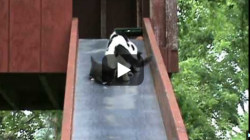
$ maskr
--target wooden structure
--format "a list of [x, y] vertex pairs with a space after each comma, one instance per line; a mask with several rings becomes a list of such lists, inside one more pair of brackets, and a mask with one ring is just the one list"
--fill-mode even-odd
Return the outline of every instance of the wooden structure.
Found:
[[142, 26], [142, 17], [151, 17], [151, 19], [156, 36], [157, 41], [161, 49], [167, 69], [171, 73], [178, 71], [177, 30], [177, 25], [176, 0], [97, 0], [52, 0], [0, 0], [0, 73], [65, 73], [66, 71], [68, 54], [68, 48], [70, 32], [70, 28], [72, 17], [76, 17], [79, 18], [79, 38], [105, 38], [117, 27], [131, 27]]
[[[51, 0], [0, 0], [0, 109], [64, 109], [63, 119], [62, 140], [71, 140], [74, 104], [74, 91], [76, 63], [78, 44], [78, 38], [107, 38], [114, 28], [131, 27], [143, 27], [143, 37], [148, 52], [154, 54], [155, 60], [152, 66], [158, 68], [153, 73], [156, 91], [164, 122], [164, 126], [169, 129], [166, 133], [169, 140], [186, 140], [188, 139], [181, 115], [168, 74], [178, 72], [177, 13], [177, 4], [176, 0]], [[150, 19], [143, 19], [148, 16]], [[32, 86], [32, 90], [27, 89]], [[73, 19], [74, 16], [79, 19]], [[24, 85], [18, 85], [23, 82]], [[54, 83], [59, 83], [54, 86]]]

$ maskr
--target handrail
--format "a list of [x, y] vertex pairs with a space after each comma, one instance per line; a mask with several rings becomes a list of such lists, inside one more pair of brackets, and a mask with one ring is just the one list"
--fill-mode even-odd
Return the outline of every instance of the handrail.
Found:
[[188, 136], [186, 130], [181, 114], [173, 89], [170, 79], [161, 54], [160, 49], [157, 43], [153, 29], [150, 20], [151, 19], [145, 18], [143, 20], [144, 22], [143, 29], [143, 37], [145, 41], [145, 45], [147, 52], [153, 55], [154, 59], [152, 63], [150, 64], [152, 73], [154, 80], [155, 88], [158, 100], [160, 107], [163, 120], [167, 137], [170, 140], [188, 140]]
[[71, 29], [70, 42], [69, 52], [68, 59], [67, 71], [66, 82], [65, 94], [64, 103], [63, 115], [62, 128], [62, 133], [61, 140], [71, 140], [73, 127], [73, 119], [74, 101], [75, 83], [76, 73], [76, 69], [78, 46], [78, 39], [79, 41], [78, 32], [78, 19], [76, 18], [75, 17], [72, 21]]

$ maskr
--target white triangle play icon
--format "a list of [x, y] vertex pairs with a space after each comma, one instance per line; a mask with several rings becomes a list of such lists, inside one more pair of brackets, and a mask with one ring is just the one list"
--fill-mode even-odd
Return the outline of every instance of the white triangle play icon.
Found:
[[131, 71], [130, 69], [119, 63], [117, 63], [118, 70], [117, 77], [118, 78]]

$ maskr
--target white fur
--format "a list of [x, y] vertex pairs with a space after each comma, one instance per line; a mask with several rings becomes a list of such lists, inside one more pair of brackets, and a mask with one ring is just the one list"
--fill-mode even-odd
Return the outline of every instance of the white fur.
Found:
[[[129, 54], [136, 55], [137, 55], [138, 51], [136, 45], [129, 40], [128, 43], [127, 45], [127, 43], [123, 36], [119, 35], [115, 37], [112, 40], [112, 41], [108, 47], [108, 49], [105, 53], [105, 55], [114, 55], [115, 47], [118, 47], [116, 46], [121, 45], [131, 53]], [[116, 32], [113, 32], [110, 37], [110, 40], [115, 34], [116, 36]], [[135, 46], [134, 47], [134, 50], [133, 50], [131, 45]], [[129, 47], [128, 45], [129, 43]]]

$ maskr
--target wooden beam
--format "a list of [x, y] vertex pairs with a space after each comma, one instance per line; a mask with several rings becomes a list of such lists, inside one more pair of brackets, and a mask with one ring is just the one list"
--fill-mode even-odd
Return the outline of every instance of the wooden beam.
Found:
[[107, 5], [106, 0], [101, 0], [101, 38], [106, 38], [107, 35], [106, 30], [107, 25], [106, 27], [106, 25], [107, 21], [106, 23], [107, 15]]
[[158, 43], [159, 47], [165, 47], [165, 36], [166, 32], [165, 21], [165, 0], [150, 0], [150, 18], [152, 23], [153, 29], [154, 30], [156, 39]]
[[[146, 18], [150, 17], [150, 4], [149, 0], [142, 0], [142, 15], [143, 19], [145, 16]], [[142, 22], [143, 22], [143, 21], [142, 20]]]
[[142, 0], [136, 0], [137, 12], [137, 27], [142, 27]]
[[173, 50], [178, 50], [178, 28], [177, 24], [178, 20], [177, 15], [177, 0], [165, 0], [165, 12], [166, 34], [166, 47], [168, 47], [172, 49]]
[[155, 36], [160, 48], [163, 59], [166, 67], [169, 73], [174, 73], [178, 72], [179, 68], [178, 67], [178, 37], [177, 16], [177, 1], [175, 0], [151, 0], [150, 3], [150, 15]]
[[178, 28], [177, 24], [178, 20], [177, 15], [177, 0], [165, 0], [165, 20], [166, 26], [165, 24], [166, 30], [166, 37], [165, 35], [166, 41], [166, 48], [168, 48], [167, 62], [168, 66], [167, 66], [170, 73], [175, 73], [179, 71], [178, 58]]
[[168, 140], [188, 140], [188, 136], [187, 133], [178, 104], [168, 73], [167, 69], [165, 67], [164, 63], [163, 58], [160, 51], [150, 20], [146, 17], [144, 20], [144, 27], [143, 36], [145, 43], [145, 47], [148, 54], [153, 54], [154, 58], [151, 64], [150, 63], [151, 71], [153, 76], [156, 94], [159, 104], [164, 124]]
[[8, 95], [7, 91], [6, 91], [0, 87], [0, 95], [2, 95], [2, 96], [7, 103], [15, 110], [18, 110], [18, 107], [16, 105]]
[[60, 107], [59, 103], [58, 102], [56, 96], [55, 98], [56, 94], [57, 93], [54, 93], [49, 85], [49, 84], [45, 76], [40, 75], [38, 76], [41, 83], [44, 88], [45, 91], [49, 99], [54, 107], [54, 108], [59, 109]]
[[8, 72], [9, 60], [9, 16], [9, 4], [10, 0], [0, 0], [0, 73], [3, 72]]
[[170, 68], [168, 66], [168, 56], [169, 52], [165, 45], [166, 45], [166, 35], [165, 12], [165, 0], [150, 0], [150, 17], [154, 33], [155, 33], [155, 37], [162, 55], [165, 65], [165, 66], [169, 73], [170, 72]]
[[70, 38], [70, 42], [68, 62], [67, 72], [66, 83], [65, 95], [64, 102], [63, 118], [62, 125], [62, 133], [61, 140], [70, 140], [72, 139], [73, 121], [74, 102], [75, 90], [76, 70], [77, 57], [78, 47], [79, 36], [78, 35], [78, 19], [76, 18], [75, 17], [72, 21], [71, 34]]

